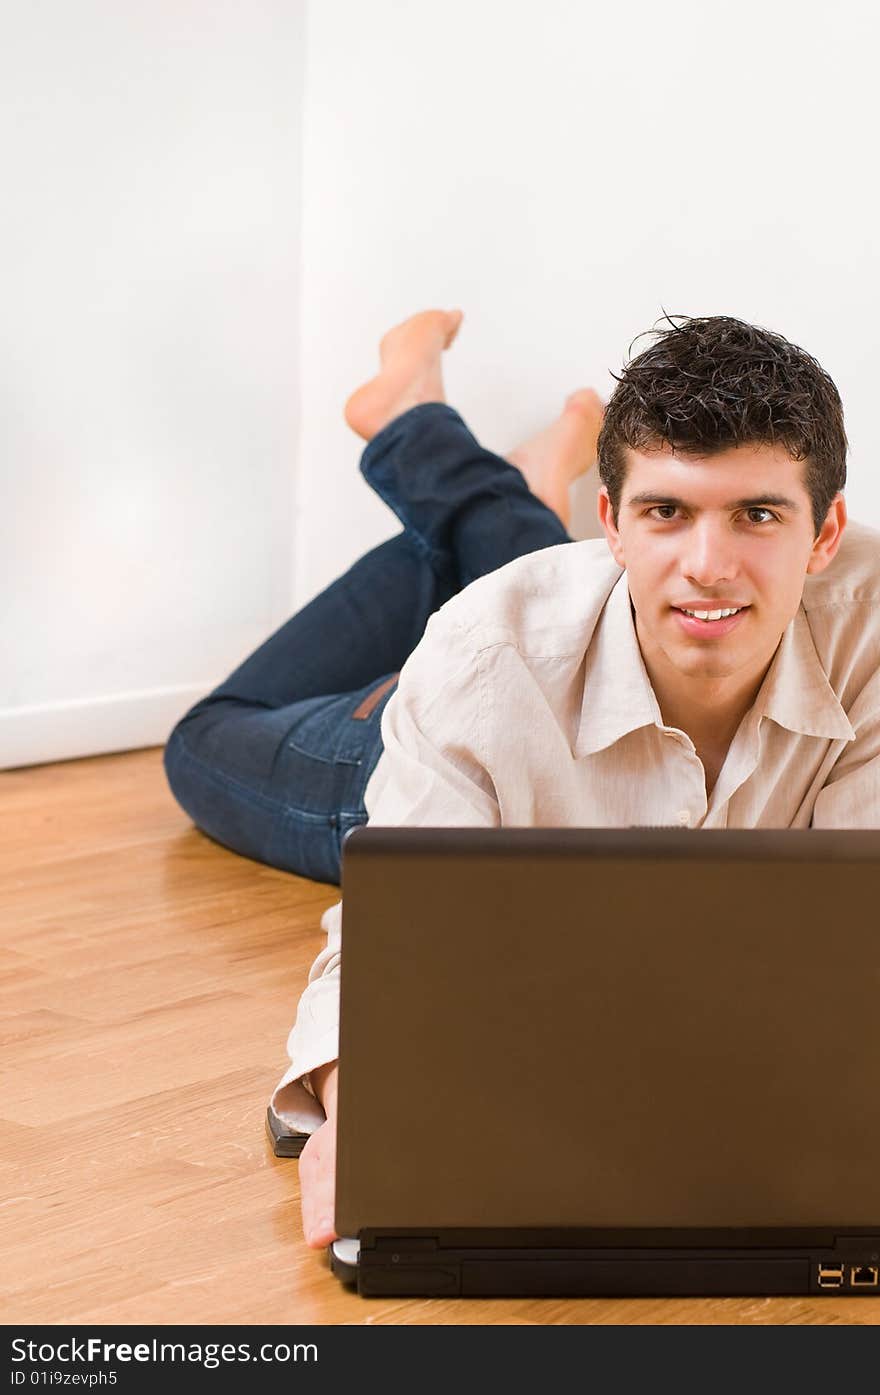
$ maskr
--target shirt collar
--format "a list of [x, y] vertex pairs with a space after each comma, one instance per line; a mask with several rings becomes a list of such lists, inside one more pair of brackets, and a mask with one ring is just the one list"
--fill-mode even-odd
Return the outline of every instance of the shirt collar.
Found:
[[815, 647], [806, 612], [802, 604], [784, 632], [754, 705], [758, 718], [768, 717], [781, 726], [804, 735], [835, 739], [854, 740], [856, 734], [824, 670]]
[[[584, 698], [573, 753], [576, 759], [605, 749], [632, 731], [647, 725], [665, 726], [643, 659], [634, 625], [626, 572], [621, 573], [604, 607], [585, 658]], [[850, 740], [856, 735], [818, 657], [803, 604], [785, 630], [751, 711], [757, 723], [766, 716], [787, 729], [809, 736]]]
[[584, 699], [574, 750], [575, 758], [593, 754], [611, 745], [631, 731], [650, 724], [663, 725], [659, 706], [646, 670], [634, 627], [626, 572], [622, 571], [603, 609], [585, 657]]

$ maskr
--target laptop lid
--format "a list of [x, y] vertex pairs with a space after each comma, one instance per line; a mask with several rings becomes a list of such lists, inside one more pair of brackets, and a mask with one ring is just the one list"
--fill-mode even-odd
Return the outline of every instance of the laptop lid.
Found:
[[880, 1229], [880, 1067], [876, 1029], [880, 983], [880, 831], [760, 830], [355, 829], [345, 842], [336, 1221], [339, 1234], [450, 1230], [482, 1236], [576, 1228], [579, 1232], [852, 1229]]

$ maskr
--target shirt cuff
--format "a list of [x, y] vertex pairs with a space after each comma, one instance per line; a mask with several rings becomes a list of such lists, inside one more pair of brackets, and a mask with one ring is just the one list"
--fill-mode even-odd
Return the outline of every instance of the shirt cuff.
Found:
[[307, 1057], [290, 1066], [277, 1085], [271, 1099], [272, 1108], [280, 1120], [291, 1133], [310, 1134], [325, 1122], [326, 1115], [311, 1086], [310, 1072], [337, 1059], [338, 1055], [338, 1037], [335, 1029], [322, 1039], [315, 1042]]

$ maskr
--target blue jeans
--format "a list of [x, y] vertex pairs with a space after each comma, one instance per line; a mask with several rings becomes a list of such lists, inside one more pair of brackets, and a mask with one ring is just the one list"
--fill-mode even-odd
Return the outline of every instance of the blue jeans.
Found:
[[526, 553], [570, 540], [560, 519], [530, 491], [519, 469], [480, 446], [457, 413], [446, 404], [432, 403], [415, 407], [392, 421], [367, 445], [360, 463], [362, 474], [403, 523], [402, 533], [368, 553], [271, 636], [217, 688], [193, 706], [173, 729], [164, 753], [166, 775], [176, 799], [200, 829], [219, 843], [253, 859], [306, 877], [339, 884], [342, 839], [351, 828], [366, 821], [364, 790], [382, 751], [380, 721], [402, 665], [420, 640], [429, 616], [469, 582]]

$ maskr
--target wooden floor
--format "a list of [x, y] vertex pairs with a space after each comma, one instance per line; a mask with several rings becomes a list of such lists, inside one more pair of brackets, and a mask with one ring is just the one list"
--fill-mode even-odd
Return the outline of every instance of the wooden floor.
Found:
[[9, 1323], [345, 1323], [734, 1324], [879, 1323], [880, 1300], [364, 1300], [343, 1289], [301, 1238], [297, 1162], [275, 1159], [264, 1137], [265, 1103], [286, 1062], [284, 1043], [309, 965], [323, 938], [317, 922], [337, 890], [278, 872], [221, 849], [195, 830], [166, 790], [159, 749], [0, 773], [0, 1009], [5, 1065], [0, 1086], [0, 1202], [2, 1322]]

